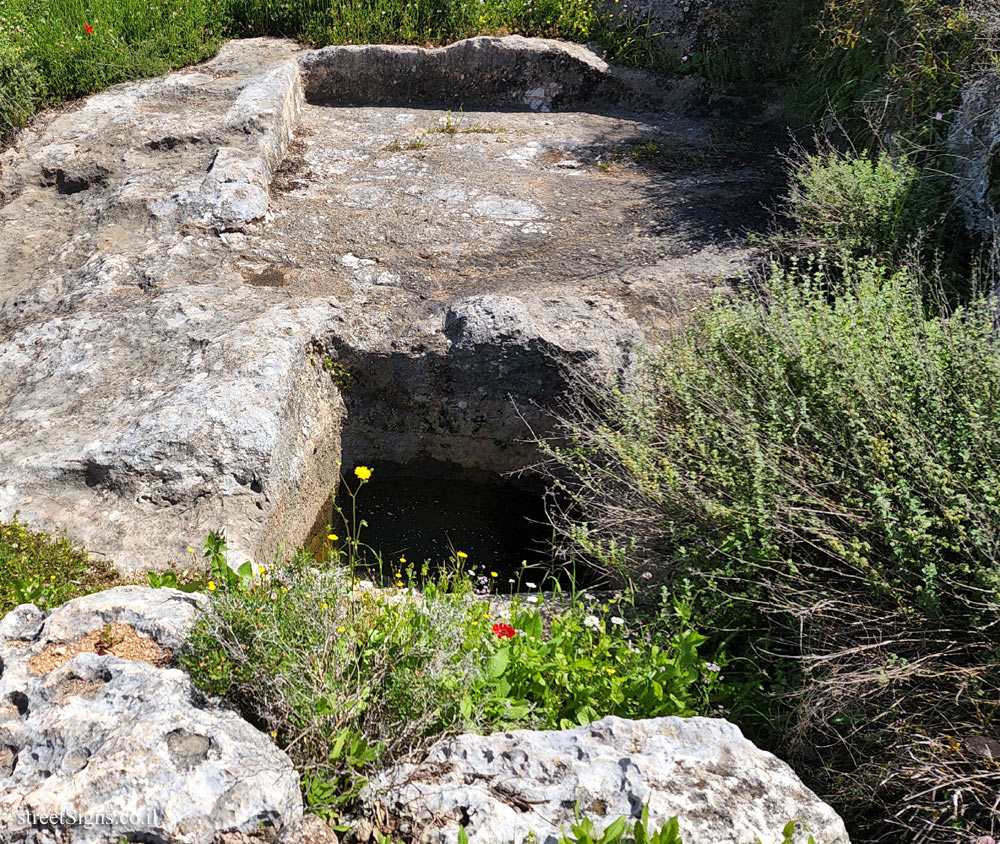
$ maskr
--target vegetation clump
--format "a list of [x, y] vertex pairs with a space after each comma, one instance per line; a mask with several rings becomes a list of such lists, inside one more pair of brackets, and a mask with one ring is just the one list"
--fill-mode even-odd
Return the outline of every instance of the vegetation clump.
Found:
[[[685, 624], [625, 621], [621, 599], [565, 596], [548, 604], [540, 595], [504, 600], [486, 595], [477, 578], [462, 574], [444, 575], [423, 583], [419, 592], [402, 580], [416, 581], [412, 569], [385, 590], [351, 576], [350, 568], [318, 563], [303, 552], [289, 561], [214, 588], [208, 611], [194, 631], [184, 664], [201, 689], [226, 696], [248, 718], [286, 747], [303, 776], [304, 796], [313, 810], [335, 818], [350, 808], [368, 773], [423, 749], [441, 736], [464, 731], [493, 731], [514, 727], [567, 728], [611, 714], [644, 717], [704, 713], [718, 683], [718, 668], [698, 655], [704, 639]], [[456, 572], [461, 564], [457, 554], [451, 561]]]
[[1000, 363], [993, 300], [980, 297], [953, 311], [929, 312], [920, 271], [865, 257], [829, 266], [820, 259], [775, 269], [753, 294], [717, 302], [696, 319], [683, 338], [650, 355], [634, 385], [587, 397], [567, 419], [566, 438], [548, 443], [555, 476], [572, 497], [577, 515], [562, 524], [567, 550], [586, 555], [627, 579], [647, 570], [695, 602], [694, 625], [714, 632], [730, 653], [731, 704], [737, 719], [786, 755], [819, 755], [822, 785], [858, 823], [935, 829], [960, 820], [974, 830], [987, 830], [997, 779], [980, 768], [976, 785], [956, 790], [946, 780], [962, 781], [976, 761], [944, 736], [987, 731], [994, 715], [1000, 680], [995, 624], [1000, 598]]
[[15, 518], [12, 522], [0, 523], [0, 617], [21, 603], [32, 603], [44, 610], [57, 606], [74, 597], [112, 587], [119, 583], [119, 575], [109, 563], [85, 552], [65, 537], [55, 537], [32, 529], [29, 524]]

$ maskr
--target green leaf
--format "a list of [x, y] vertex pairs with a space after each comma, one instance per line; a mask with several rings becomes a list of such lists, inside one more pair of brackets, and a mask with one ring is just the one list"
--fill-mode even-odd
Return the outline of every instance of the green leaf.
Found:
[[603, 833], [600, 840], [600, 844], [611, 844], [620, 840], [626, 827], [626, 817], [619, 817], [606, 828]]
[[510, 658], [510, 652], [508, 647], [503, 647], [487, 660], [486, 669], [486, 675], [490, 680], [499, 678], [506, 670], [509, 664]]

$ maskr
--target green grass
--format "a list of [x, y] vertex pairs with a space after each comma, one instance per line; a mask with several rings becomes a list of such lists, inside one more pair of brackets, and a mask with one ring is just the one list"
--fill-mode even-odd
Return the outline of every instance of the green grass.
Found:
[[32, 530], [28, 524], [16, 520], [0, 524], [0, 617], [21, 603], [33, 603], [42, 609], [49, 609], [75, 597], [111, 587], [120, 583], [119, 576], [110, 564], [87, 553], [64, 537], [56, 537]]

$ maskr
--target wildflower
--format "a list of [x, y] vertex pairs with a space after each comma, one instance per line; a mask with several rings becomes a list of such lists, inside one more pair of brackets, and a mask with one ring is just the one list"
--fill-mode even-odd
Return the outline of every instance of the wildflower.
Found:
[[495, 571], [491, 571], [490, 574], [492, 578], [496, 578], [499, 576], [497, 572]]
[[610, 620], [613, 625], [619, 626], [624, 625], [625, 621], [622, 617], [612, 616]]
[[943, 113], [939, 111], [935, 113], [934, 119], [939, 121], [943, 119]]
[[338, 633], [343, 633], [346, 631], [346, 627], [342, 626], [340, 626], [336, 628]]
[[498, 638], [505, 639], [512, 639], [516, 634], [514, 628], [507, 624], [498, 623], [493, 625], [492, 626], [492, 631]]
[[374, 589], [374, 582], [367, 580], [359, 581], [358, 586], [363, 589]]
[[328, 609], [328, 604], [329, 603], [325, 602], [322, 604], [322, 608], [324, 609]]
[[50, 580], [53, 581], [57, 580], [56, 579], [56, 574], [55, 576], [54, 574], [50, 576]]
[[88, 24], [84, 24], [84, 28], [85, 32], [89, 35], [93, 35], [94, 33], [94, 29]]
[[364, 482], [370, 479], [372, 475], [372, 469], [365, 466], [359, 466], [354, 469], [355, 476]]
[[707, 662], [704, 667], [708, 671], [714, 673], [718, 673], [721, 669], [719, 665], [712, 662]]
[[456, 551], [456, 556], [460, 559], [465, 559], [469, 556], [466, 552], [462, 551], [458, 551], [457, 553]]
[[598, 628], [600, 626], [600, 622], [599, 618], [593, 615], [588, 615], [583, 622], [584, 626], [594, 629]]
[[401, 564], [405, 564], [406, 563], [406, 559], [405, 556], [401, 556], [400, 558], [400, 562]]
[[653, 577], [653, 573], [646, 571], [648, 572], [643, 572], [640, 576], [642, 580], [647, 581], [651, 580]]
[[189, 547], [188, 550], [188, 552], [193, 554], [195, 553], [195, 549], [191, 547]]
[[534, 589], [537, 588], [537, 584], [531, 582], [527, 582], [525, 585], [530, 589]]
[[273, 739], [276, 739], [277, 735], [277, 732], [272, 730], [270, 734]]
[[340, 538], [337, 534], [331, 533], [326, 537], [330, 541], [336, 541]]
[[395, 575], [396, 579], [402, 579], [402, 575], [401, 572], [396, 572]]
[[527, 602], [530, 603], [535, 604], [533, 603], [538, 603], [538, 599], [539, 600], [537, 596], [530, 596], [527, 598]]
[[209, 580], [207, 584], [208, 590], [211, 591], [215, 591], [216, 589], [216, 585], [214, 581], [210, 580]]

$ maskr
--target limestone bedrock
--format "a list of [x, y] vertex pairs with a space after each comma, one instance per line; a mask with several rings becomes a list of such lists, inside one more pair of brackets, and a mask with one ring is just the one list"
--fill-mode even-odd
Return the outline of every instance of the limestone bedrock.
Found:
[[67, 533], [126, 569], [186, 563], [209, 530], [225, 530], [237, 564], [303, 540], [346, 459], [372, 464], [432, 459], [462, 468], [504, 473], [533, 461], [528, 431], [544, 434], [568, 364], [607, 379], [627, 369], [641, 345], [656, 341], [685, 312], [740, 272], [752, 255], [739, 233], [761, 222], [763, 204], [775, 186], [769, 114], [712, 118], [704, 91], [690, 79], [653, 78], [615, 70], [581, 45], [510, 37], [470, 39], [436, 51], [405, 47], [337, 47], [314, 51], [270, 38], [229, 42], [212, 61], [161, 78], [126, 84], [38, 117], [0, 157], [0, 515]]

